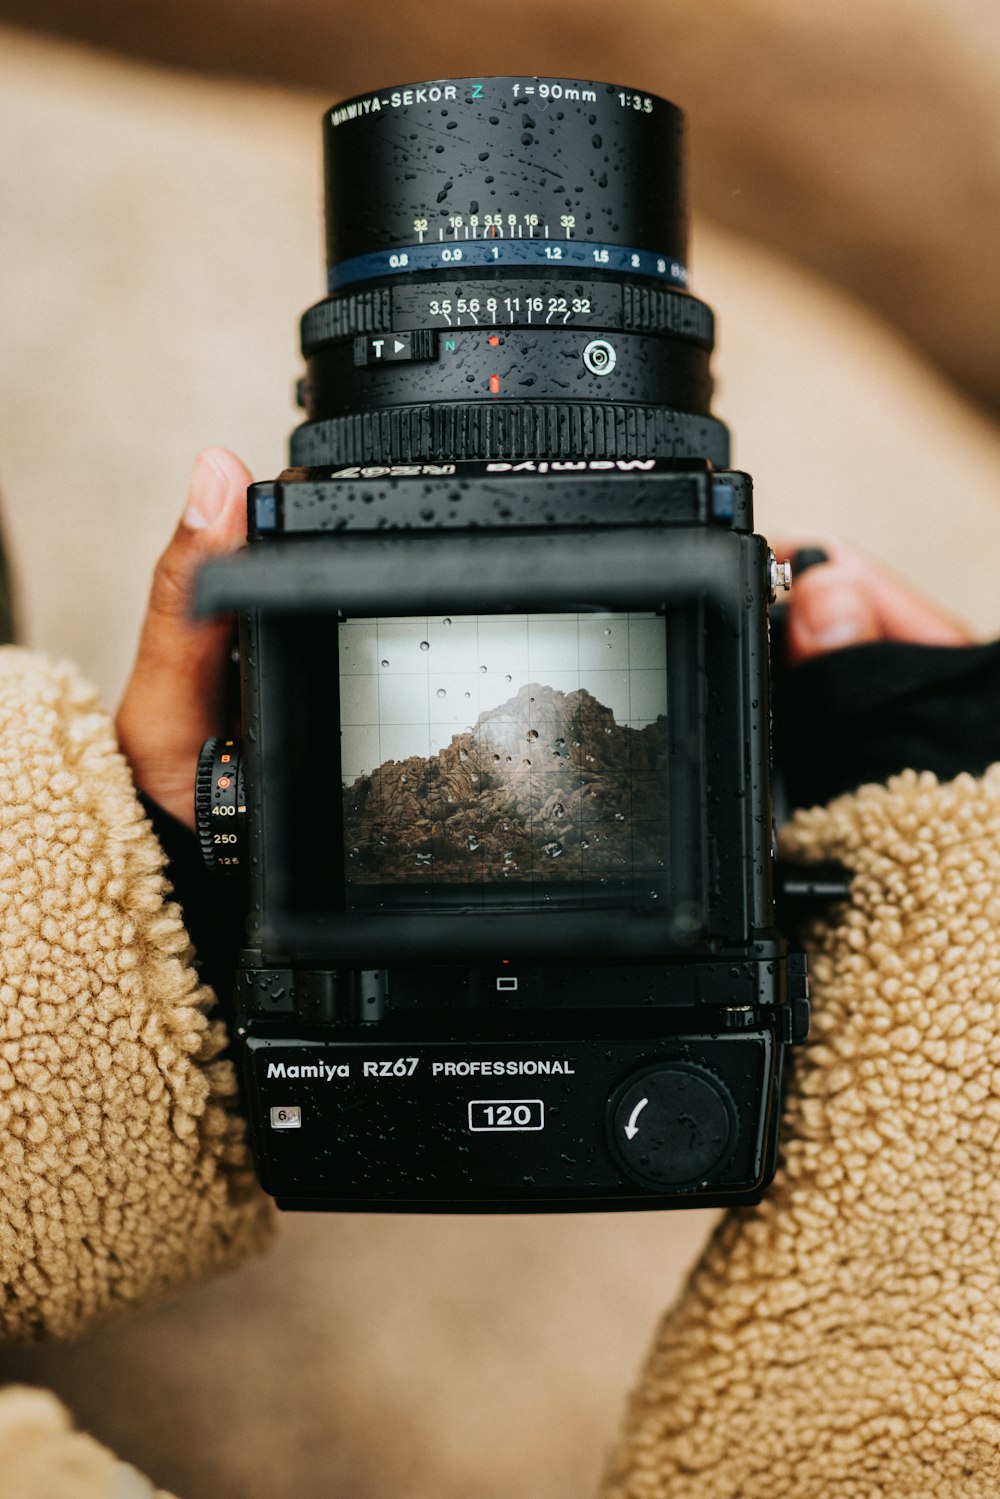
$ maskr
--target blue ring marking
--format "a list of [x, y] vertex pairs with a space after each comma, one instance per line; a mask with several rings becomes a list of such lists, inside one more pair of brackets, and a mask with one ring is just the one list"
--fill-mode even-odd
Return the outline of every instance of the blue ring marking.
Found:
[[[460, 241], [449, 243], [407, 245], [346, 260], [328, 269], [328, 291], [333, 293], [361, 281], [383, 278], [401, 273], [464, 269], [468, 267], [507, 265], [535, 265], [555, 269], [561, 266], [642, 276], [683, 288], [688, 287], [687, 267], [672, 257], [625, 246], [566, 240], [501, 240], [493, 241]], [[559, 251], [558, 255], [545, 253]]]

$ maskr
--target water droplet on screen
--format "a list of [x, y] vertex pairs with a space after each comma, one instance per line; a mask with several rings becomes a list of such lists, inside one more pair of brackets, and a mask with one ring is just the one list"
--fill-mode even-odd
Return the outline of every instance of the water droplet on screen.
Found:
[[531, 765], [531, 761], [529, 758], [524, 758], [522, 761], [522, 765], [530, 767]]
[[433, 860], [433, 855], [429, 853], [418, 853], [416, 856], [416, 863], [422, 865], [430, 865]]
[[561, 818], [564, 814], [564, 808], [562, 804], [558, 804], [553, 808], [552, 815], [555, 818]]
[[481, 665], [479, 669], [481, 674], [486, 674], [488, 668], [484, 665]]
[[580, 844], [581, 849], [587, 849], [590, 847], [590, 843], [588, 839], [581, 839]]
[[529, 729], [526, 736], [529, 741], [534, 741], [539, 738], [538, 731], [534, 729]]
[[451, 617], [444, 617], [442, 620], [442, 624], [445, 626], [450, 626], [452, 622]]
[[383, 834], [380, 838], [380, 844], [386, 845], [390, 842], [388, 834]]
[[563, 852], [563, 846], [558, 842], [554, 841], [544, 845], [544, 852], [551, 857], [555, 858], [560, 856]]
[[556, 739], [555, 743], [557, 747], [563, 747], [565, 744], [565, 739], [560, 737]]
[[382, 659], [380, 664], [383, 668], [387, 668], [390, 664], [387, 659]]
[[493, 763], [500, 763], [502, 757], [498, 754], [493, 754]]
[[480, 847], [478, 840], [474, 834], [469, 834], [467, 840], [469, 850], [474, 851]]
[[400, 777], [400, 782], [405, 784], [408, 780], [408, 778], [405, 774]]
[[512, 681], [512, 677], [510, 674], [506, 674], [504, 678], [505, 682], [509, 683]]
[[615, 813], [615, 821], [624, 821], [625, 819], [624, 813]]
[[442, 688], [438, 688], [436, 692], [436, 697], [439, 699], [443, 699], [447, 697], [446, 689]]
[[611, 629], [607, 627], [604, 631], [604, 635], [606, 636], [610, 636], [611, 634]]
[[420, 650], [425, 652], [429, 650], [430, 646], [428, 641], [424, 640], [425, 641], [421, 641], [419, 646]]
[[471, 694], [468, 690], [464, 694], [464, 699], [468, 700], [471, 696]]

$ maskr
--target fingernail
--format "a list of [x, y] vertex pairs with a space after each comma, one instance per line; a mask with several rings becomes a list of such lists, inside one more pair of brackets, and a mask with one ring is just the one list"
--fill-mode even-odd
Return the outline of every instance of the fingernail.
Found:
[[199, 455], [195, 463], [190, 486], [187, 504], [182, 517], [183, 524], [190, 529], [207, 529], [219, 520], [224, 510], [229, 487], [226, 475], [210, 451], [206, 450]]
[[815, 648], [829, 650], [877, 637], [877, 624], [871, 604], [860, 588], [848, 580], [840, 578], [821, 579], [818, 573], [811, 576], [809, 583], [801, 586], [801, 593], [797, 603], [797, 623], [800, 633], [807, 635]]

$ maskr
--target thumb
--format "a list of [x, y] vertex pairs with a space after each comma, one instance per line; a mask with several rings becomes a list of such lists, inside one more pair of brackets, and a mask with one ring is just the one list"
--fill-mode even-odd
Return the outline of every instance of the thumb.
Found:
[[220, 728], [231, 625], [227, 620], [195, 621], [189, 615], [195, 577], [203, 562], [236, 549], [246, 537], [245, 491], [252, 477], [240, 460], [223, 448], [205, 448], [196, 461], [182, 518], [169, 544], [157, 563], [135, 662], [116, 720], [120, 747], [129, 762], [137, 786], [184, 823], [193, 825], [193, 791], [197, 754], [203, 740]]

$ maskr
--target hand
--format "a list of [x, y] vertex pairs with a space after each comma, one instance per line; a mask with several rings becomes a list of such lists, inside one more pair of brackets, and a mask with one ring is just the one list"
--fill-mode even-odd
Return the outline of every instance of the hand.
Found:
[[194, 828], [194, 786], [197, 755], [204, 740], [220, 729], [231, 626], [227, 620], [193, 621], [189, 612], [195, 574], [206, 560], [235, 550], [246, 538], [246, 491], [253, 478], [239, 459], [223, 448], [206, 448], [196, 460], [184, 513], [173, 537], [156, 566], [136, 659], [115, 720], [119, 745], [129, 763], [137, 787], [185, 825]]
[[[789, 664], [798, 664], [820, 654], [851, 645], [888, 639], [932, 645], [962, 645], [971, 643], [973, 638], [967, 629], [880, 566], [845, 546], [823, 543], [830, 560], [813, 566], [796, 579], [795, 574], [789, 600], [786, 635]], [[789, 558], [802, 543], [771, 542], [778, 559]]]

